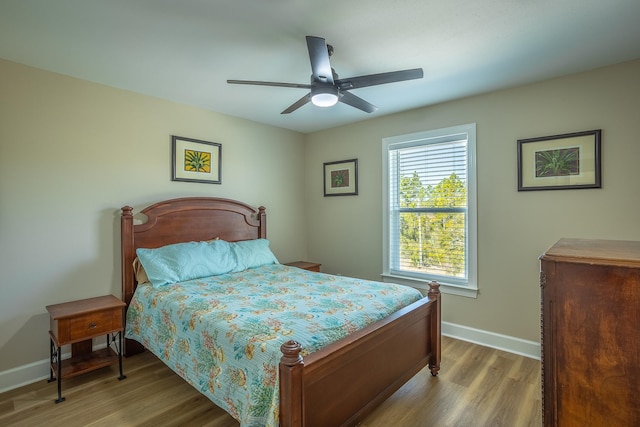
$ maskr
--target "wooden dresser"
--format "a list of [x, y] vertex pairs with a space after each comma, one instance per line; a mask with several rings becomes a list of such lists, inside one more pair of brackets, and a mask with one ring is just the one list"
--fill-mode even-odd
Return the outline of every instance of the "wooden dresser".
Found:
[[562, 239], [541, 256], [540, 284], [542, 292], [542, 349], [543, 413], [544, 426], [608, 426], [640, 426], [640, 242], [602, 240]]

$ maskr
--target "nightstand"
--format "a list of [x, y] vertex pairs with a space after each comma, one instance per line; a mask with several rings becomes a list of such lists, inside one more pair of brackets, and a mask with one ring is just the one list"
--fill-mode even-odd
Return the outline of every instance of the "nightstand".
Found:
[[320, 272], [321, 263], [317, 263], [302, 261], [297, 261], [295, 262], [285, 263], [284, 265], [295, 267], [310, 271], [316, 272]]
[[[119, 380], [126, 378], [123, 374], [122, 365], [122, 349], [123, 311], [126, 303], [111, 295], [46, 306], [50, 316], [50, 374], [49, 383], [57, 379], [58, 391], [58, 399], [54, 402], [59, 403], [65, 400], [61, 393], [61, 385], [62, 379], [72, 377], [104, 367], [119, 363]], [[106, 334], [107, 343], [106, 348], [93, 351], [92, 338]], [[70, 359], [62, 360], [61, 346], [71, 344], [72, 355]]]

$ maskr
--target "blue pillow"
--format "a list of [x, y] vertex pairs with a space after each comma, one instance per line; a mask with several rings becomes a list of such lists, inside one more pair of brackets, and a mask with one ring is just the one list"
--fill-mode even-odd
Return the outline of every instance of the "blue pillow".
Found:
[[251, 240], [233, 242], [230, 243], [231, 249], [235, 256], [236, 260], [236, 266], [233, 272], [243, 271], [245, 269], [258, 267], [264, 265], [278, 263], [278, 260], [269, 248], [269, 241], [265, 239], [257, 239]]
[[191, 242], [169, 245], [155, 249], [138, 248], [136, 253], [152, 285], [157, 286], [205, 277], [227, 273], [236, 268], [235, 256], [231, 250], [229, 242], [221, 240], [215, 240], [210, 242]]

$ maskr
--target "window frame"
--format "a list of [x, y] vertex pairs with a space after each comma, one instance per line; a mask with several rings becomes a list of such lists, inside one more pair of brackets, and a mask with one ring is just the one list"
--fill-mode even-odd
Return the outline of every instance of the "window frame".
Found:
[[[477, 195], [476, 162], [476, 123], [462, 125], [384, 138], [382, 140], [382, 161], [383, 241], [383, 270], [382, 275], [383, 281], [403, 284], [411, 286], [421, 290], [428, 290], [428, 283], [432, 280], [437, 280], [441, 285], [441, 292], [476, 298], [478, 293], [477, 276]], [[422, 274], [414, 275], [395, 271], [391, 272], [390, 223], [390, 199], [389, 152], [394, 149], [459, 140], [462, 134], [466, 134], [467, 142], [467, 223], [466, 250], [467, 278], [466, 282], [457, 280], [447, 280], [447, 276], [426, 275]]]

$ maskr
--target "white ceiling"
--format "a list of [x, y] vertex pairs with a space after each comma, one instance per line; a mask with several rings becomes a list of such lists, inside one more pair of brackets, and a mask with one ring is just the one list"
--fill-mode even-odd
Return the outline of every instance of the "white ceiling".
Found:
[[[318, 2], [299, 0], [0, 0], [0, 58], [116, 87], [306, 133], [480, 93], [528, 83], [640, 58], [640, 0], [325, 0]], [[305, 89], [228, 85], [226, 79], [261, 80], [309, 84], [310, 70], [305, 35], [324, 37], [336, 50], [330, 62], [341, 78], [420, 67], [424, 68], [424, 79], [352, 90], [354, 94], [380, 107], [371, 115], [343, 104], [325, 109], [308, 104], [287, 116], [279, 113], [305, 94]]]

